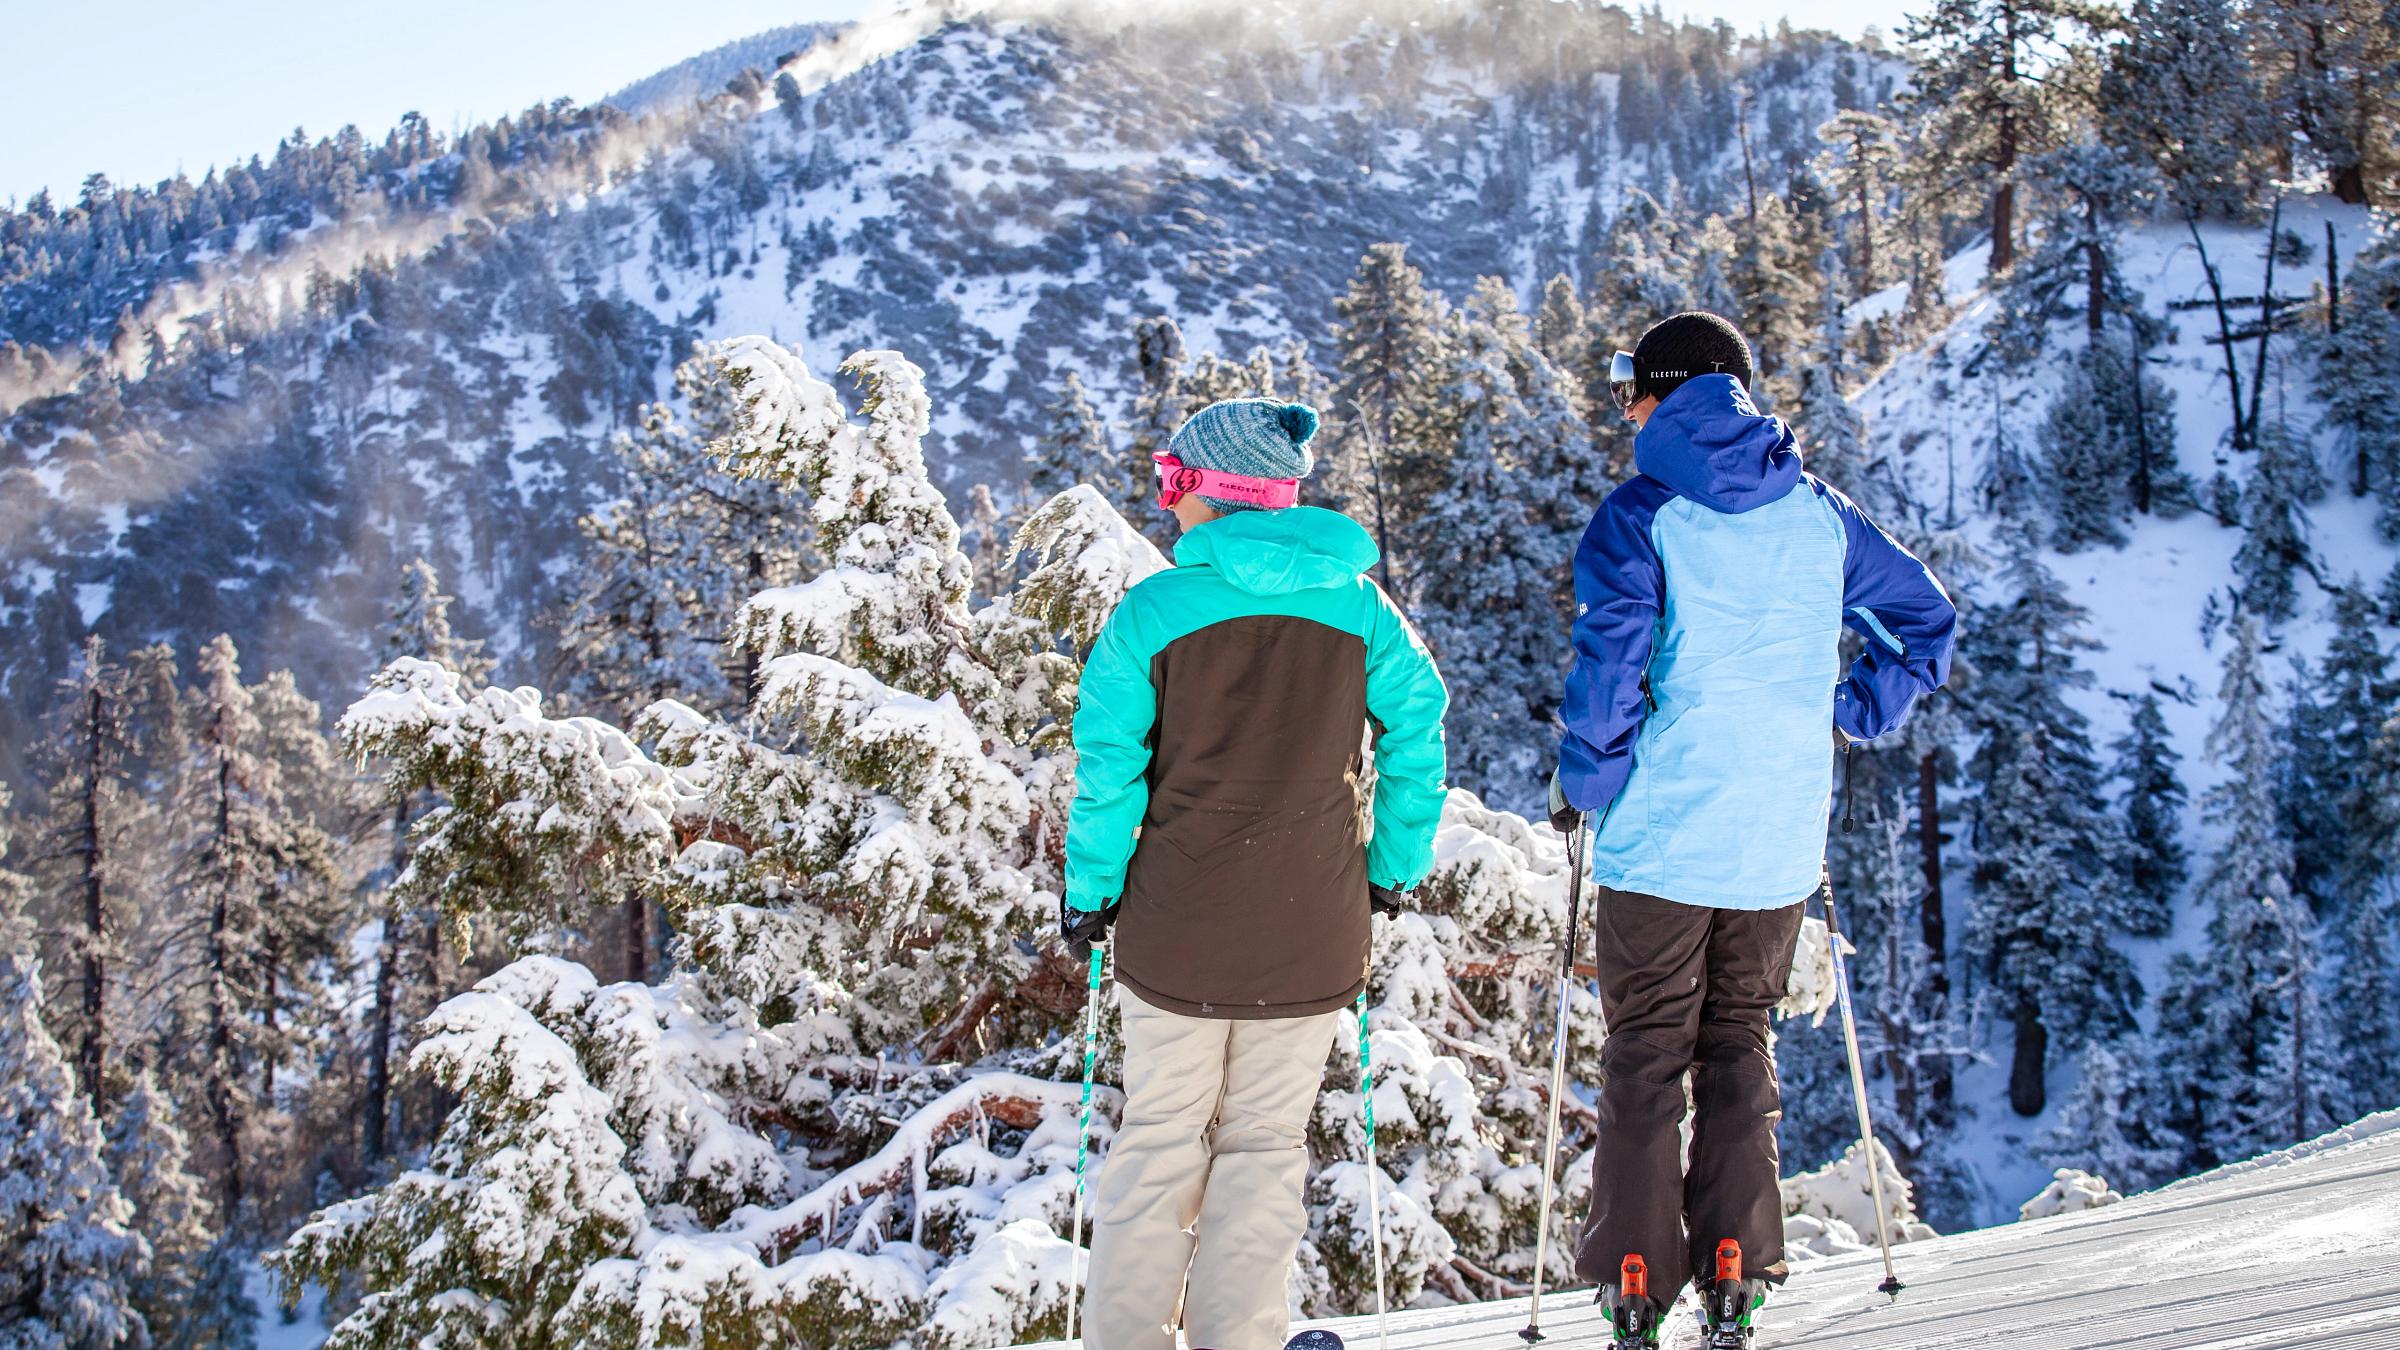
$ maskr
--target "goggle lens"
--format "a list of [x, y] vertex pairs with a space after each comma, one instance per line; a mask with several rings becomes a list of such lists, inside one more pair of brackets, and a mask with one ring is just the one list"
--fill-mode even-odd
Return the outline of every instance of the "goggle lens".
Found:
[[1608, 377], [1609, 393], [1616, 407], [1622, 411], [1629, 410], [1638, 399], [1635, 365], [1632, 354], [1619, 349], [1612, 357]]

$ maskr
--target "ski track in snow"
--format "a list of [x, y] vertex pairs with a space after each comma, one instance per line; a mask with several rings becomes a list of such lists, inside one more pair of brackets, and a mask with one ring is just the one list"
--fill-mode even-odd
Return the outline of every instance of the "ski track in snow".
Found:
[[[2101, 1208], [1952, 1235], [1894, 1249], [1905, 1292], [1894, 1302], [1877, 1293], [1881, 1260], [1873, 1251], [1802, 1264], [1762, 1314], [1761, 1349], [1996, 1346], [2240, 1350], [2339, 1346], [2349, 1350], [2400, 1349], [2400, 1111], [2393, 1110], [2293, 1150], [2235, 1165]], [[1528, 1303], [1518, 1300], [1393, 1314], [1389, 1350], [1521, 1350]], [[1543, 1329], [1548, 1345], [1605, 1345], [1605, 1322], [1583, 1289], [1544, 1298]], [[1354, 1350], [1378, 1347], [1373, 1316], [1304, 1323], [1333, 1330]], [[1700, 1334], [1688, 1304], [1679, 1307], [1661, 1344], [1669, 1350], [1696, 1350]]]

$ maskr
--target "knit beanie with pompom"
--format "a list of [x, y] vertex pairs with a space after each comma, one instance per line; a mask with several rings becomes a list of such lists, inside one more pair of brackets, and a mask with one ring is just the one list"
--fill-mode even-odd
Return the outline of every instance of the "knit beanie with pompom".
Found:
[[[1254, 398], [1215, 402], [1192, 415], [1170, 438], [1168, 449], [1185, 465], [1232, 474], [1269, 479], [1301, 479], [1313, 471], [1314, 457], [1308, 446], [1319, 425], [1319, 414], [1309, 405]], [[1201, 495], [1200, 500], [1221, 513], [1268, 508], [1249, 503]]]

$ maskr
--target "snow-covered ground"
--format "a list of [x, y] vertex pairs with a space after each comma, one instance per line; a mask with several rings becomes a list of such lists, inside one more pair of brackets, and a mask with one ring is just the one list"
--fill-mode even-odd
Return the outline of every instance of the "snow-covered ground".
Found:
[[255, 1350], [314, 1350], [326, 1341], [323, 1313], [324, 1290], [311, 1287], [305, 1292], [299, 1304], [288, 1318], [283, 1311], [274, 1279], [262, 1265], [253, 1268], [246, 1282], [245, 1293], [259, 1313], [255, 1329]]
[[[2114, 1205], [1913, 1243], [1897, 1249], [1898, 1273], [1907, 1288], [1895, 1302], [1876, 1292], [1882, 1269], [1873, 1252], [1803, 1264], [1766, 1310], [1761, 1346], [1900, 1347], [2006, 1345], [2061, 1350], [2074, 1347], [2203, 1347], [2236, 1350], [2339, 1346], [2354, 1350], [2400, 1347], [2400, 1111], [2386, 1112], [2297, 1148], [2215, 1171]], [[1391, 1350], [1519, 1350], [1528, 1305], [1519, 1301], [1406, 1312], [1390, 1318]], [[1583, 1290], [1545, 1300], [1543, 1330], [1552, 1345], [1585, 1346], [1602, 1343], [1603, 1321]], [[1374, 1317], [1321, 1322], [1359, 1350], [1378, 1345]], [[1681, 1311], [1663, 1344], [1671, 1349], [1698, 1345], [1697, 1322]]]

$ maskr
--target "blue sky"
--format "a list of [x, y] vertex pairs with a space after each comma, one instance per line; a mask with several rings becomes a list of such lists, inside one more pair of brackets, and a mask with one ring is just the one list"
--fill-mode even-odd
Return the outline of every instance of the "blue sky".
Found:
[[[390, 7], [321, 0], [0, 0], [9, 37], [0, 74], [0, 201], [22, 203], [43, 186], [65, 202], [89, 172], [103, 171], [122, 183], [146, 183], [265, 153], [296, 125], [320, 136], [351, 122], [377, 139], [406, 111], [421, 111], [444, 132], [562, 95], [586, 102], [719, 44], [784, 24], [858, 16], [873, 0], [421, 0]], [[1704, 21], [1721, 15], [1745, 32], [1783, 18], [1852, 35], [1871, 23], [1890, 32], [1911, 0], [1725, 0], [1708, 4], [1669, 2], [1667, 11]]]
[[560, 96], [589, 101], [724, 42], [789, 23], [858, 16], [869, 0], [422, 0], [387, 7], [344, 0], [0, 0], [0, 129], [0, 200], [22, 203], [41, 187], [69, 201], [86, 174], [101, 170], [120, 182], [145, 183], [270, 151], [296, 124], [317, 137], [352, 122], [377, 140], [407, 111], [420, 110], [443, 132]]

